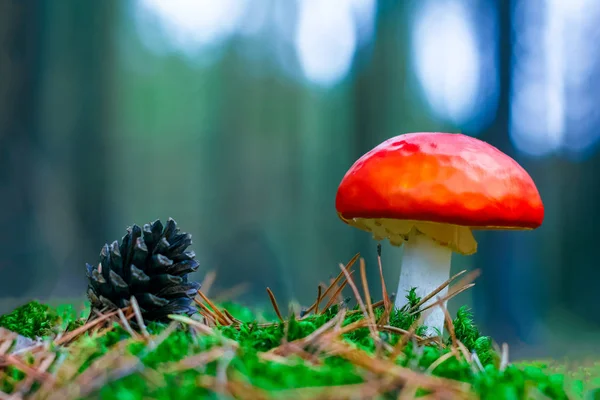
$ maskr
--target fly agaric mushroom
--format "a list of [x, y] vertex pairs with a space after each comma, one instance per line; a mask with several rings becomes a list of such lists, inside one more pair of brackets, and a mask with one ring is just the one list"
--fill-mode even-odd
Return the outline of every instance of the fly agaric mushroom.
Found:
[[[372, 233], [375, 240], [381, 241], [387, 238], [392, 245], [399, 246], [404, 245], [402, 265], [395, 304], [398, 309], [406, 303], [405, 293], [416, 286], [418, 295], [422, 297], [430, 293], [449, 278], [452, 251], [468, 256], [476, 252], [477, 244], [472, 233], [472, 229], [530, 230], [542, 225], [544, 208], [538, 191], [530, 176], [517, 162], [488, 143], [460, 134], [422, 132], [401, 135], [388, 139], [364, 155], [349, 169], [339, 186], [336, 198], [336, 207], [339, 217], [347, 224]], [[444, 312], [437, 306], [425, 319], [424, 325], [444, 331]], [[443, 297], [448, 293], [446, 289], [438, 295]]]

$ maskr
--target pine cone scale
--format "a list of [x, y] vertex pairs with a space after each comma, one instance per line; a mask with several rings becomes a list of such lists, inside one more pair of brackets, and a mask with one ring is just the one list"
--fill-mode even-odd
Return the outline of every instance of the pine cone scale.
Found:
[[196, 282], [188, 282], [188, 275], [198, 269], [199, 265], [195, 258], [195, 252], [185, 250], [192, 244], [191, 235], [187, 233], [180, 233], [174, 220], [169, 218], [165, 226], [158, 220], [141, 228], [135, 225], [127, 229], [127, 234], [123, 237], [120, 246], [117, 241], [103, 246], [100, 255], [100, 264], [95, 267], [86, 263], [86, 272], [88, 279], [88, 297], [95, 308], [114, 307], [127, 307], [130, 303], [129, 299], [132, 295], [136, 298], [145, 319], [154, 320], [166, 320], [168, 315], [173, 313], [190, 315], [196, 312], [196, 308], [191, 303], [200, 285]]

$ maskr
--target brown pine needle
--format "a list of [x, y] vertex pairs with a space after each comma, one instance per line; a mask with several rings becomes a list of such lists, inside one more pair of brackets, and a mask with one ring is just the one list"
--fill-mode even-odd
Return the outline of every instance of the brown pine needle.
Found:
[[[449, 292], [448, 295], [444, 296], [442, 299], [444, 302], [449, 300], [459, 294], [475, 286], [475, 283], [471, 283], [454, 291]], [[430, 304], [421, 310], [414, 311], [409, 314], [409, 315], [413, 315], [417, 313], [422, 313], [436, 306], [438, 302]]]
[[193, 298], [194, 302], [201, 308], [200, 312], [204, 311], [204, 313], [208, 314], [210, 317], [216, 321], [218, 321], [218, 318], [214, 311], [212, 310], [207, 306], [199, 300], [197, 298]]
[[[204, 318], [206, 324], [210, 326], [215, 326], [219, 324], [212, 314], [210, 314], [203, 309], [201, 310], [199, 310], [200, 315]], [[201, 307], [205, 307], [202, 303]]]
[[445, 288], [450, 285], [453, 281], [467, 272], [467, 270], [463, 270], [458, 273], [449, 278], [449, 279], [439, 286], [432, 292], [420, 300], [416, 305], [409, 309], [409, 313], [419, 309], [420, 306], [424, 304], [431, 299]]
[[183, 371], [200, 367], [210, 363], [216, 360], [224, 354], [228, 350], [223, 347], [216, 347], [209, 350], [196, 354], [191, 355], [186, 357], [179, 361], [170, 363], [163, 367], [165, 372], [170, 373], [184, 372]]
[[316, 303], [315, 308], [315, 314], [319, 314], [319, 303], [321, 302], [322, 298], [322, 286], [320, 285], [318, 285], [318, 290]]
[[185, 324], [194, 328], [200, 333], [206, 335], [214, 335], [215, 333], [209, 326], [199, 321], [197, 321], [189, 317], [181, 315], [175, 314], [171, 314], [167, 316], [172, 320]]
[[388, 294], [383, 273], [381, 251], [381, 245], [382, 244], [378, 243], [377, 248], [377, 257], [380, 277], [381, 283], [381, 287], [384, 305], [384, 312], [378, 322], [378, 324], [388, 323], [392, 308], [390, 302], [391, 304]]
[[[383, 300], [381, 300], [372, 304], [373, 309], [379, 308], [380, 307], [384, 305], [384, 304]], [[351, 310], [353, 311], [348, 311], [348, 315], [351, 315], [362, 312], [359, 310]]]
[[414, 400], [415, 398], [416, 391], [418, 390], [418, 386], [413, 385], [409, 384], [406, 384], [402, 389], [398, 395], [396, 400]]
[[330, 297], [330, 299], [326, 305], [323, 309], [321, 313], [325, 313], [336, 301], [340, 294], [347, 284], [347, 281], [344, 281], [338, 288], [334, 294]]
[[117, 315], [117, 311], [113, 311], [98, 318], [88, 322], [84, 325], [74, 330], [69, 332], [65, 335], [55, 341], [55, 345], [61, 345], [69, 342], [79, 335], [84, 333], [94, 327], [114, 316]]
[[454, 327], [450, 314], [442, 299], [438, 297], [438, 301], [436, 304], [441, 307], [444, 313], [445, 324], [451, 338], [452, 342], [452, 353], [458, 358], [457, 349], [458, 351], [458, 345]]
[[24, 373], [28, 376], [31, 377], [37, 381], [42, 382], [49, 380], [54, 381], [54, 377], [50, 374], [44, 371], [39, 371], [29, 365], [18, 356], [10, 354], [6, 355], [0, 355], [0, 367], [12, 365]]
[[418, 372], [396, 365], [390, 361], [376, 358], [361, 350], [352, 347], [348, 344], [339, 340], [337, 341], [332, 341], [330, 345], [337, 353], [337, 354], [358, 366], [374, 373], [395, 377], [398, 381], [403, 383], [408, 382], [416, 384], [421, 388], [434, 391], [441, 390], [446, 390], [456, 395], [463, 394], [470, 389], [470, 384], [454, 381], [450, 379], [433, 376], [424, 375]]
[[476, 352], [475, 351], [472, 355], [472, 360], [471, 367], [474, 373], [483, 372], [485, 369], [480, 360]]
[[281, 313], [274, 295], [270, 288], [266, 287], [268, 288], [266, 289], [273, 307], [277, 316], [281, 322], [284, 322], [284, 318], [283, 318]]
[[117, 311], [121, 324], [126, 331], [130, 334], [132, 338], [139, 338], [139, 335], [134, 331], [122, 310], [123, 309], [118, 309]]
[[223, 309], [223, 313], [234, 323], [232, 324], [238, 325], [243, 324], [241, 323], [243, 322], [236, 318], [232, 315], [230, 313], [227, 309]]
[[216, 271], [212, 270], [206, 273], [204, 278], [200, 285], [200, 286], [205, 294], [208, 294], [210, 289], [215, 281], [216, 277]]
[[410, 337], [413, 337], [418, 340], [422, 340], [426, 338], [424, 338], [420, 336], [414, 334], [414, 327], [413, 329], [405, 330], [404, 329], [388, 325], [385, 325], [378, 327], [382, 330], [390, 332], [399, 334]]
[[427, 374], [431, 374], [437, 367], [450, 358], [455, 355], [452, 351], [441, 356], [437, 359], [427, 368], [426, 372]]
[[464, 358], [469, 362], [473, 361], [472, 360], [471, 354], [467, 348], [461, 341], [457, 339], [457, 343], [458, 347], [463, 355]]
[[232, 323], [218, 308], [201, 290], [196, 291], [200, 297], [208, 304], [213, 311], [216, 316], [218, 321], [223, 325], [229, 325]]
[[418, 321], [415, 321], [410, 327], [408, 331], [403, 335], [393, 348], [392, 352], [389, 357], [394, 363], [395, 360], [403, 351], [406, 345], [407, 345], [411, 338], [416, 337], [414, 338], [421, 339], [415, 333], [418, 326]]
[[137, 323], [141, 331], [144, 338], [148, 339], [150, 336], [143, 319], [141, 311], [139, 307], [139, 305], [135, 296], [131, 296], [130, 303], [131, 301], [131, 306], [135, 314], [136, 320]]
[[244, 293], [249, 289], [250, 285], [248, 282], [242, 282], [224, 290], [221, 290], [213, 296], [213, 301], [216, 303], [220, 303], [227, 300], [231, 300]]
[[[41, 373], [46, 373], [48, 369], [54, 362], [57, 356], [57, 353], [50, 353], [46, 356], [43, 356], [39, 363], [37, 367], [37, 371]], [[22, 395], [26, 395], [30, 391], [33, 384], [35, 380], [33, 376], [28, 376], [22, 383], [17, 390]], [[53, 379], [46, 382], [53, 383], [54, 381]]]
[[229, 380], [223, 386], [216, 377], [208, 375], [201, 375], [196, 379], [196, 384], [201, 387], [211, 390], [223, 395], [242, 400], [268, 400], [272, 398], [263, 390], [244, 382]]
[[335, 326], [341, 319], [342, 323], [345, 317], [345, 313], [342, 309], [337, 315], [307, 336], [297, 342], [302, 343], [303, 347], [313, 344], [322, 334]]
[[[344, 276], [344, 272], [340, 272], [338, 275], [325, 291], [322, 295], [322, 298], [326, 298], [329, 293], [338, 283], [342, 278]], [[351, 268], [358, 259], [360, 257], [360, 253], [357, 253], [346, 265], [344, 268], [347, 271]], [[317, 305], [316, 301], [314, 304], [309, 307], [306, 311], [306, 315], [307, 315], [315, 309]]]
[[361, 279], [363, 286], [363, 293], [366, 299], [366, 305], [370, 323], [374, 325], [376, 324], [372, 305], [371, 298], [368, 286], [368, 283], [366, 275], [366, 268], [364, 258], [360, 258], [360, 269]]
[[[370, 320], [369, 315], [366, 309], [365, 305], [355, 284], [347, 270], [346, 270], [342, 264], [338, 265], [346, 277], [347, 282], [351, 287], [356, 299], [360, 309], [362, 311], [363, 315], [366, 320]], [[377, 340], [377, 336], [373, 326], [370, 323], [369, 328], [374, 340]]]
[[368, 321], [364, 320], [359, 320], [339, 328], [336, 332], [337, 336], [339, 336], [367, 326], [369, 326], [369, 325]]

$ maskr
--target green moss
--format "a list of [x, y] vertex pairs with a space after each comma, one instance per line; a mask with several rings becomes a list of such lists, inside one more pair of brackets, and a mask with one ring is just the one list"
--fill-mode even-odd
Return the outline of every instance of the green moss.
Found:
[[[494, 351], [492, 339], [488, 336], [482, 336], [479, 330], [473, 322], [473, 316], [471, 312], [466, 306], [461, 306], [457, 312], [457, 315], [453, 322], [456, 337], [460, 341], [472, 352], [476, 353], [483, 366], [486, 366], [493, 363], [494, 365], [498, 366], [499, 360], [498, 354]], [[448, 344], [450, 344], [451, 340], [449, 337]]]
[[594, 361], [582, 362], [575, 364], [566, 360], [559, 361], [553, 360], [539, 360], [535, 361], [521, 362], [515, 364], [516, 368], [527, 369], [536, 369], [547, 375], [551, 375], [560, 376], [564, 378], [566, 392], [574, 398], [600, 399], [600, 362]]
[[73, 330], [83, 325], [88, 316], [90, 312], [90, 306], [89, 302], [85, 302], [85, 307], [80, 311], [78, 313], [73, 305], [69, 304], [63, 305], [59, 305], [56, 310], [59, 318], [61, 331], [68, 330], [68, 331]]
[[[89, 398], [117, 399], [121, 400], [142, 398], [171, 399], [226, 398], [201, 387], [200, 380], [208, 376], [216, 376], [220, 367], [226, 366], [228, 379], [247, 384], [269, 393], [277, 399], [279, 391], [297, 388], [356, 384], [368, 380], [371, 374], [351, 362], [337, 356], [321, 357], [319, 365], [310, 364], [296, 356], [286, 357], [285, 362], [267, 361], [259, 355], [278, 346], [284, 341], [289, 342], [306, 337], [335, 317], [341, 309], [336, 305], [320, 315], [312, 315], [300, 320], [292, 316], [285, 324], [276, 322], [265, 325], [264, 321], [273, 320], [273, 316], [266, 313], [255, 315], [247, 308], [230, 304], [227, 309], [244, 323], [237, 327], [228, 326], [215, 328], [216, 334], [212, 336], [193, 334], [191, 329], [182, 326], [172, 332], [155, 347], [149, 347], [142, 341], [131, 338], [127, 331], [117, 324], [109, 331], [98, 336], [85, 334], [69, 346], [65, 364], [71, 364], [80, 374], [101, 357], [111, 351], [122, 351], [139, 359], [140, 366], [124, 373], [117, 380], [106, 382], [99, 391], [89, 394]], [[423, 373], [470, 383], [473, 391], [485, 399], [518, 399], [529, 398], [541, 393], [553, 399], [581, 398], [594, 396], [590, 390], [600, 386], [600, 366], [575, 371], [550, 367], [542, 362], [510, 365], [501, 371], [498, 364], [498, 354], [493, 350], [491, 338], [481, 335], [474, 323], [470, 311], [463, 306], [457, 313], [454, 323], [456, 337], [472, 352], [476, 352], [484, 368], [483, 372], [462, 358], [444, 356], [452, 350], [432, 345], [421, 346], [415, 341], [408, 341], [395, 363]], [[83, 322], [82, 315], [70, 307], [59, 307], [56, 311], [42, 304], [32, 302], [1, 318], [9, 329], [33, 337], [64, 329], [74, 329]], [[188, 357], [215, 349], [220, 351], [234, 340], [238, 349], [225, 351], [215, 359], [197, 366], [175, 371], [173, 367]], [[408, 294], [409, 305], [400, 310], [394, 310], [388, 323], [392, 326], [407, 330], [418, 320], [419, 315], [409, 315], [407, 310], [419, 301], [413, 291]], [[376, 347], [368, 328], [361, 328], [345, 334], [342, 339], [373, 355]], [[0, 388], [7, 393], [13, 392], [16, 382], [24, 378], [24, 374], [14, 367], [6, 367], [0, 381]], [[401, 335], [382, 331], [379, 335], [393, 347], [400, 339]], [[363, 318], [362, 312], [349, 312], [341, 325], [345, 326]], [[160, 336], [167, 325], [152, 323], [147, 327], [151, 334]], [[384, 311], [380, 308], [375, 310], [375, 316], [378, 320]], [[425, 327], [418, 327], [417, 334], [422, 333]]]
[[56, 324], [59, 319], [58, 313], [47, 305], [33, 301], [17, 308], [10, 313], [0, 316], [0, 326], [29, 338], [43, 337], [51, 333]]

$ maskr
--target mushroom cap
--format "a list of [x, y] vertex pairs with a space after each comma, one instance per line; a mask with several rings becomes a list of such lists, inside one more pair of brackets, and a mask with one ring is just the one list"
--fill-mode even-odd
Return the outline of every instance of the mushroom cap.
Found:
[[387, 140], [364, 155], [349, 169], [339, 186], [336, 198], [336, 208], [341, 219], [348, 223], [351, 219], [385, 219], [423, 221], [469, 227], [476, 229], [534, 229], [541, 225], [544, 217], [544, 208], [538, 191], [531, 177], [516, 161], [493, 146], [478, 139], [460, 134], [433, 132], [420, 132], [400, 135]]

